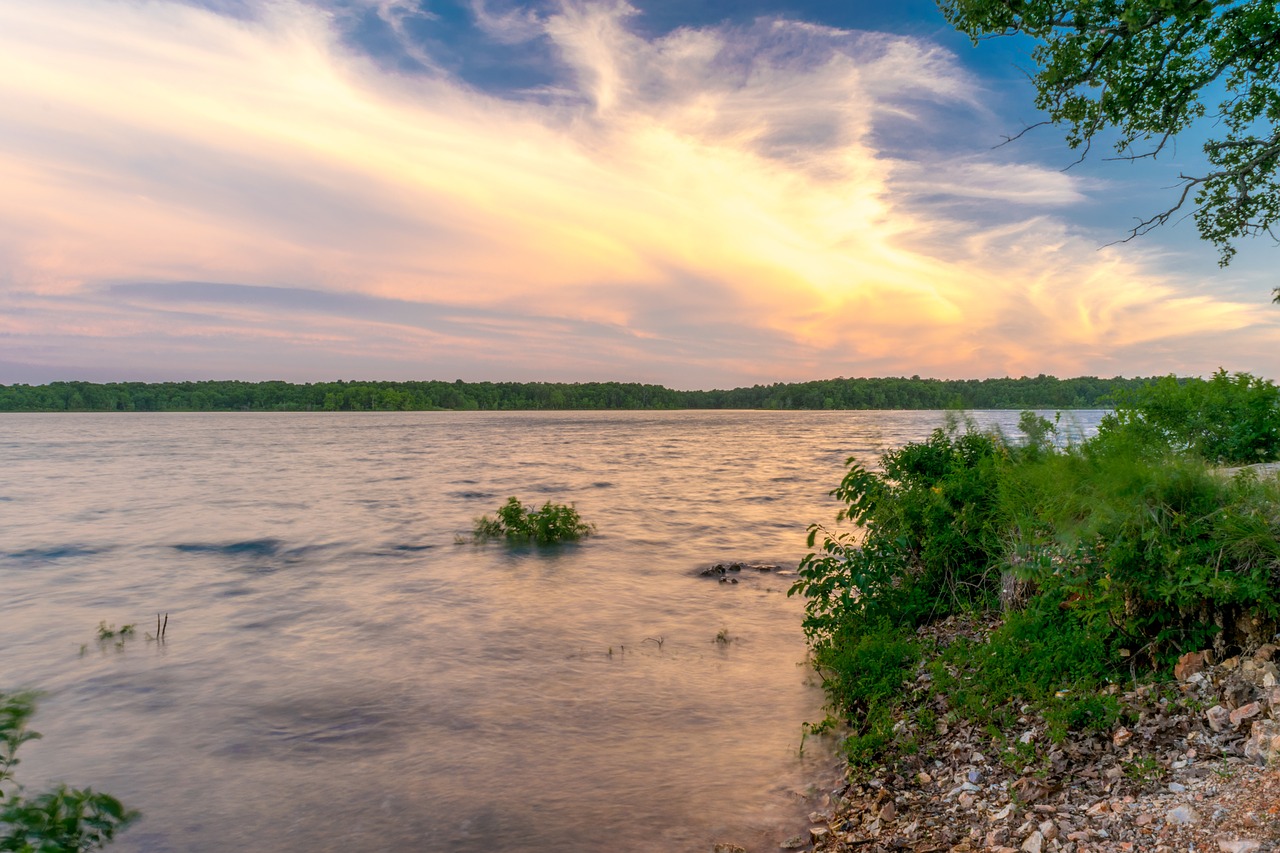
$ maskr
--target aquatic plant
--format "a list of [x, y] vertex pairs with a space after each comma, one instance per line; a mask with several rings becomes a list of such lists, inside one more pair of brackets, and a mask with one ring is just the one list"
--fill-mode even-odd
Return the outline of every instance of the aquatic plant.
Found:
[[484, 516], [476, 519], [472, 537], [478, 540], [503, 538], [509, 541], [530, 541], [540, 544], [551, 544], [563, 541], [575, 541], [591, 534], [594, 530], [593, 526], [583, 521], [573, 505], [554, 504], [548, 500], [541, 508], [535, 509], [526, 508], [514, 495], [496, 513], [496, 517]]
[[125, 808], [115, 797], [86, 788], [76, 789], [60, 784], [51, 790], [33, 797], [25, 797], [23, 786], [15, 781], [13, 768], [19, 763], [16, 753], [22, 744], [41, 737], [40, 733], [30, 730], [27, 724], [35, 712], [36, 695], [30, 692], [0, 693], [0, 850], [21, 853], [77, 853], [100, 848], [113, 840], [115, 834], [137, 819], [139, 813]]

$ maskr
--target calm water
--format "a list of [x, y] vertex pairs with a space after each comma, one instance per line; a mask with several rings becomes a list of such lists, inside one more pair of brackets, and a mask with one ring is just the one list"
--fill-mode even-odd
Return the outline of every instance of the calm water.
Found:
[[[35, 789], [54, 778], [109, 791], [145, 813], [112, 849], [123, 851], [699, 851], [725, 840], [763, 851], [802, 828], [806, 793], [831, 770], [831, 756], [812, 747], [797, 756], [802, 721], [819, 718], [822, 698], [805, 667], [799, 601], [784, 597], [789, 578], [749, 571], [736, 586], [696, 577], [696, 569], [729, 559], [796, 565], [809, 522], [830, 520], [836, 508], [827, 496], [850, 454], [864, 458], [928, 433], [943, 417], [933, 412], [848, 413], [683, 412], [679, 413], [0, 415], [0, 688], [37, 687], [47, 692], [36, 722], [46, 739], [26, 745], [19, 778]], [[573, 503], [600, 533], [582, 544], [541, 550], [455, 541], [508, 496]], [[156, 611], [171, 614], [164, 645], [135, 636], [121, 648], [95, 641], [99, 621], [153, 631]], [[988, 413], [977, 418], [1013, 427], [1017, 413]], [[1077, 415], [1090, 428], [1097, 413]]]

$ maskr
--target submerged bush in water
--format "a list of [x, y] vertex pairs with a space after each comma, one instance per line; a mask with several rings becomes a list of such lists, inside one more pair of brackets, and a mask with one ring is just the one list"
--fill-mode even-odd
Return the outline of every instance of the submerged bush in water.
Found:
[[0, 691], [0, 850], [27, 853], [59, 852], [74, 853], [96, 849], [110, 842], [116, 833], [138, 817], [138, 812], [128, 810], [114, 797], [88, 789], [73, 789], [61, 784], [51, 791], [29, 798], [24, 797], [22, 786], [13, 779], [13, 767], [20, 763], [15, 753], [24, 742], [40, 738], [40, 734], [28, 729], [27, 724], [35, 710], [35, 696], [30, 693], [7, 694]]
[[539, 509], [527, 509], [516, 497], [510, 497], [506, 503], [498, 509], [495, 518], [486, 515], [477, 519], [473, 533], [476, 539], [504, 538], [514, 541], [532, 541], [541, 545], [581, 539], [594, 531], [594, 527], [583, 521], [573, 505], [552, 504], [549, 500]]

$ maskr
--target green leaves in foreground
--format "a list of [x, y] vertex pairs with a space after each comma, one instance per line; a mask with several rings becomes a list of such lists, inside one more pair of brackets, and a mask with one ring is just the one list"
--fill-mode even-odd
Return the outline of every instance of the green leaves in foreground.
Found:
[[503, 538], [515, 542], [533, 542], [539, 544], [549, 544], [565, 541], [576, 541], [594, 532], [594, 527], [583, 521], [573, 505], [552, 504], [549, 500], [539, 509], [527, 509], [516, 497], [510, 497], [505, 505], [499, 508], [494, 519], [486, 515], [476, 519], [473, 535], [477, 540]]
[[0, 691], [0, 851], [19, 853], [78, 853], [99, 848], [110, 842], [116, 833], [138, 817], [138, 812], [128, 810], [114, 797], [88, 789], [74, 789], [61, 784], [51, 791], [29, 798], [23, 796], [23, 787], [14, 780], [13, 768], [20, 762], [15, 753], [24, 742], [40, 738], [40, 733], [28, 729], [28, 723], [35, 711], [35, 695], [29, 692], [7, 694]]

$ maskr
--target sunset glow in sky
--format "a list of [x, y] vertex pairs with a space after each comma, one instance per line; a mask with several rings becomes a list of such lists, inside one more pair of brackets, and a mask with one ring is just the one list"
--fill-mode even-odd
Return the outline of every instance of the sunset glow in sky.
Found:
[[1262, 240], [1224, 272], [1187, 222], [1144, 240], [1104, 247], [1160, 205], [1178, 161], [1138, 170], [1114, 163], [1074, 168], [1057, 132], [993, 148], [1035, 118], [1015, 47], [969, 48], [927, 3], [902, 3], [895, 20], [852, 4], [704, 4], [693, 17], [663, 2], [433, 3], [422, 0], [209, 0], [0, 0], [0, 383], [228, 378], [332, 379], [619, 380], [703, 388], [845, 376], [935, 376], [1205, 374], [1219, 367], [1280, 375], [1280, 307], [1269, 304], [1277, 248]]

